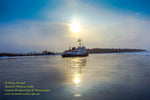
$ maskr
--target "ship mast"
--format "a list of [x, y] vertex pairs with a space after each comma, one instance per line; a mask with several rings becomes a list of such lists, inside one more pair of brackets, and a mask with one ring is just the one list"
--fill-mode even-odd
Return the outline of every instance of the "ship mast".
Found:
[[81, 39], [79, 38], [77, 42], [79, 42], [79, 47], [81, 47]]

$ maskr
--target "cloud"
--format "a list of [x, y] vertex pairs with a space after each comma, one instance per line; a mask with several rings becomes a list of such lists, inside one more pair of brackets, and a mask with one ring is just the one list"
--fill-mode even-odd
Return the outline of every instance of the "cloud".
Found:
[[66, 49], [70, 46], [74, 46], [78, 44], [76, 42], [77, 38], [70, 30], [69, 25], [74, 18], [80, 22], [82, 29], [80, 33], [80, 37], [82, 38], [85, 45], [89, 48], [101, 47], [104, 48], [141, 48], [150, 49], [147, 45], [148, 45], [150, 36], [150, 21], [141, 17], [142, 16], [140, 13], [140, 17], [135, 13], [131, 14], [127, 14], [119, 13], [103, 7], [92, 5], [88, 3], [79, 1], [80, 0], [73, 1], [67, 0], [64, 3], [49, 13], [50, 9], [49, 7], [46, 7], [38, 13], [46, 20], [16, 20], [7, 24], [1, 24], [0, 29], [1, 36], [0, 39], [0, 48], [1, 46], [0, 52], [21, 52], [40, 51], [46, 49], [53, 51], [62, 51]]
[[[34, 22], [30, 21], [28, 22], [18, 22], [18, 24], [14, 26], [14, 24], [12, 24], [12, 28], [6, 26], [5, 28], [0, 31], [3, 32], [3, 33], [0, 38], [0, 44], [3, 49], [5, 48], [6, 49], [2, 51], [11, 51], [11, 50], [15, 52], [19, 49], [16, 48], [18, 48], [22, 49], [18, 51], [22, 52], [20, 51], [31, 51], [36, 50], [34, 51], [46, 49], [51, 50], [59, 49], [62, 50], [62, 45], [65, 41], [67, 37], [68, 30], [68, 26], [64, 23], [52, 22], [39, 22], [41, 21]], [[9, 26], [11, 26], [10, 24]], [[10, 50], [7, 50], [8, 49]]]
[[99, 27], [94, 27], [96, 28], [89, 33], [90, 34], [94, 33], [94, 36], [91, 35], [90, 38], [94, 38], [93, 39], [95, 43], [92, 43], [92, 39], [90, 45], [90, 46], [103, 47], [110, 48], [108, 47], [115, 48], [140, 48], [149, 49], [148, 44], [148, 42], [150, 42], [149, 38], [150, 36], [150, 28], [149, 30], [150, 21], [147, 21], [140, 19], [132, 17], [130, 17], [123, 21], [118, 20], [117, 22], [114, 22], [110, 24], [103, 25], [99, 25]]

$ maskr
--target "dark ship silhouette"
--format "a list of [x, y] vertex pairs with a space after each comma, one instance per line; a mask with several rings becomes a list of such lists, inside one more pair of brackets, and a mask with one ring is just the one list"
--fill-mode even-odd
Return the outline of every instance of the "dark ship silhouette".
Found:
[[72, 47], [72, 49], [67, 50], [63, 52], [62, 57], [85, 57], [89, 55], [89, 54], [86, 49], [85, 46], [81, 45], [81, 39], [80, 39], [76, 42], [79, 42], [79, 46], [76, 48], [77, 47]]

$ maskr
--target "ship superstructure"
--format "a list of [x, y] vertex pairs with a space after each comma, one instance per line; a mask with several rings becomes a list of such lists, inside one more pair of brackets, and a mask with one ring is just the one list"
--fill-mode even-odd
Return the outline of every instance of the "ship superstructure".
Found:
[[84, 45], [83, 47], [83, 43], [81, 46], [81, 39], [80, 39], [76, 42], [79, 42], [79, 46], [76, 48], [77, 47], [73, 47], [68, 50], [64, 51], [64, 54], [63, 52], [62, 57], [84, 57], [89, 55], [89, 54], [86, 49]]

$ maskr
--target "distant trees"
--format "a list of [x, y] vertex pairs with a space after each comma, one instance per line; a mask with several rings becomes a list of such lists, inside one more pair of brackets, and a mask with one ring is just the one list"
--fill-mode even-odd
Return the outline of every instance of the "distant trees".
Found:
[[5, 56], [10, 56], [8, 57], [17, 56], [32, 56], [45, 55], [55, 55], [55, 53], [53, 52], [47, 51], [49, 50], [45, 50], [40, 53], [37, 53], [36, 51], [24, 54], [18, 53], [0, 53], [0, 57]]
[[92, 49], [88, 49], [86, 50], [90, 53], [113, 53], [126, 52], [136, 52], [145, 51], [147, 50], [137, 49], [129, 49], [125, 48], [121, 49], [122, 48], [118, 48], [114, 49], [116, 48], [109, 49], [111, 48], [94, 48]]
[[46, 50], [45, 50], [41, 52], [43, 53], [41, 54], [46, 55], [54, 55], [55, 53], [54, 52], [50, 52]]

